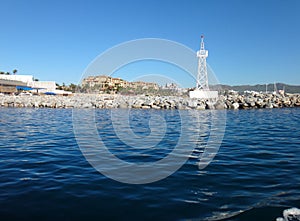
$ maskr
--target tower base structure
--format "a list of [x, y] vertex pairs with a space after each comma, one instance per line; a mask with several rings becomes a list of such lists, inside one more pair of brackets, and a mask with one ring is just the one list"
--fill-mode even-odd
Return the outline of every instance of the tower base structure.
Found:
[[189, 96], [190, 98], [207, 99], [217, 99], [218, 97], [218, 91], [202, 90], [197, 89], [193, 91], [191, 91], [189, 92]]

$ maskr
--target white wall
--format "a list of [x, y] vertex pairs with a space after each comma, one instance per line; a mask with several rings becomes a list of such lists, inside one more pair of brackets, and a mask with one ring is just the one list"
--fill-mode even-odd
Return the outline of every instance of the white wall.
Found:
[[31, 75], [10, 75], [0, 74], [0, 79], [11, 80], [19, 81], [29, 84], [27, 83], [33, 82], [33, 76]]
[[29, 85], [28, 86], [35, 88], [42, 88], [42, 89], [38, 91], [54, 91], [56, 88], [56, 83], [53, 81], [34, 81]]

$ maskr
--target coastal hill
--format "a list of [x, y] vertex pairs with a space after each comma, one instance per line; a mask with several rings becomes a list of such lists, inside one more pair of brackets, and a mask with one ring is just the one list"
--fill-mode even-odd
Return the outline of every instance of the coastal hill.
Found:
[[[159, 91], [161, 92], [167, 89], [173, 89], [170, 91], [179, 90], [178, 86], [173, 84], [168, 84], [165, 86], [160, 86], [156, 83], [152, 82], [153, 83], [145, 82], [129, 82], [120, 78], [114, 78], [109, 76], [103, 75], [99, 75], [97, 76], [89, 76], [83, 79], [82, 86], [83, 91], [87, 92], [88, 91], [107, 91], [105, 92], [116, 91], [123, 92], [131, 89], [134, 91], [138, 91], [138, 88], [145, 88], [150, 89], [151, 87], [155, 91]], [[210, 88], [212, 90], [224, 91], [233, 90], [242, 93], [245, 91], [270, 92], [281, 90], [283, 90], [287, 93], [300, 93], [300, 85], [290, 85], [282, 83], [270, 83], [268, 84], [244, 85], [237, 85], [233, 86], [221, 84], [215, 85], [211, 85]]]

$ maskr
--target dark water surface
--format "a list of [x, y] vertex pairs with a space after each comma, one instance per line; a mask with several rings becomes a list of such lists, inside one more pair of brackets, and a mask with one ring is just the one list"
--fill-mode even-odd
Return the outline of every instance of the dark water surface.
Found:
[[[273, 220], [282, 215], [282, 211], [287, 208], [300, 206], [300, 109], [287, 109], [227, 111], [226, 133], [219, 151], [213, 162], [203, 170], [198, 169], [197, 160], [192, 158], [177, 172], [165, 179], [154, 183], [141, 185], [124, 184], [107, 178], [91, 167], [82, 154], [75, 140], [72, 123], [72, 110], [62, 109], [7, 109], [0, 109], [0, 220], [244, 220]], [[167, 121], [169, 135], [178, 133], [180, 125], [174, 119], [172, 111], [163, 111]], [[133, 128], [134, 133], [149, 134], [149, 125], [138, 125], [138, 120]], [[135, 115], [147, 120], [147, 110], [136, 110]], [[97, 116], [109, 116], [109, 110], [97, 110]], [[131, 162], [132, 157], [123, 153], [118, 157]], [[110, 135], [109, 143], [113, 146], [115, 142], [121, 142]], [[160, 158], [171, 151], [166, 147], [166, 152], [160, 151]], [[165, 140], [166, 146], [173, 146], [172, 142]], [[104, 128], [98, 128], [100, 135], [105, 132]], [[147, 154], [157, 154], [151, 151]]]

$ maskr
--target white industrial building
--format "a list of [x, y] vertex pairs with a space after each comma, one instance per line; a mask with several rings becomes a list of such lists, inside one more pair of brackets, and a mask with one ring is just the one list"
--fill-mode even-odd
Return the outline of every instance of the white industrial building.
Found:
[[34, 81], [34, 79], [32, 75], [9, 75], [1, 74], [0, 77], [0, 79], [7, 80], [16, 81], [20, 81], [28, 84], [29, 83]]
[[33, 92], [39, 93], [43, 93], [62, 94], [72, 94], [72, 92], [65, 91], [56, 89], [56, 85], [55, 81], [35, 81], [32, 75], [5, 75], [1, 74], [0, 77], [0, 79], [9, 81], [16, 82], [16, 87], [18, 84], [17, 82], [20, 82], [25, 83], [28, 88], [29, 89]]

